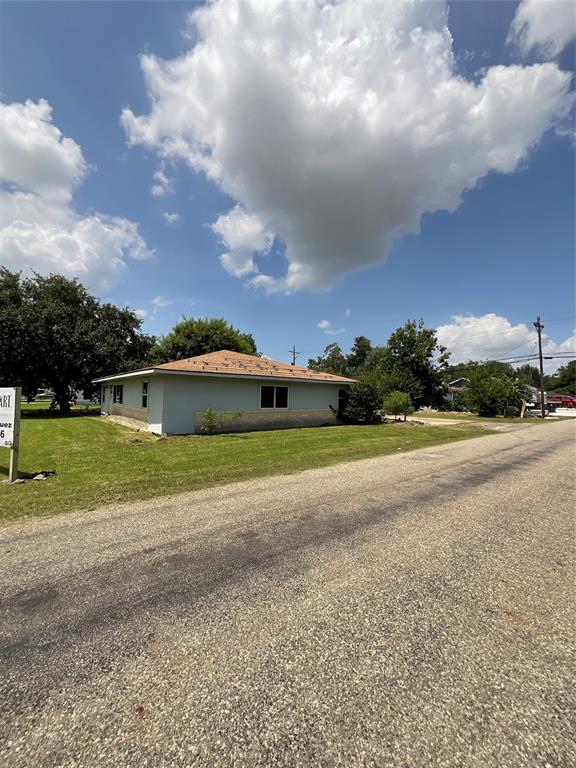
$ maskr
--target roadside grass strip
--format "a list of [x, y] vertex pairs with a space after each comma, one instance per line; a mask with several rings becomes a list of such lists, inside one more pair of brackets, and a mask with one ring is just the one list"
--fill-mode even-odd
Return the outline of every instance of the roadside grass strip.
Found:
[[[80, 409], [67, 416], [29, 408], [23, 410], [19, 469], [25, 483], [13, 485], [0, 485], [0, 521], [32, 516], [50, 515], [75, 510], [87, 510], [110, 504], [140, 500], [265, 476], [293, 473], [308, 469], [439, 445], [491, 433], [489, 429], [477, 424], [432, 425], [392, 424], [296, 429], [209, 436], [156, 437], [146, 432], [137, 432], [101, 417], [94, 411]], [[0, 448], [0, 479], [4, 479], [8, 473], [9, 449]], [[44, 470], [56, 470], [56, 474], [40, 482], [31, 477]]]
[[546, 423], [553, 423], [556, 421], [564, 420], [568, 417], [562, 415], [547, 417], [544, 421], [538, 416], [533, 414], [524, 418], [516, 417], [505, 417], [501, 416], [485, 417], [465, 412], [421, 411], [416, 411], [410, 418], [414, 420], [426, 420], [430, 419], [449, 420], [475, 423], [506, 424], [532, 425]]

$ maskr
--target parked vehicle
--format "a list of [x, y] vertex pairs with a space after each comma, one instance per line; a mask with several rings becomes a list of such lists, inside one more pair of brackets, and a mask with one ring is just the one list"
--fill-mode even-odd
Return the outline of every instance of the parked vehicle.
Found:
[[576, 407], [576, 397], [570, 395], [556, 394], [548, 394], [547, 399], [550, 404], [554, 404], [558, 407], [567, 408], [572, 408]]
[[54, 396], [54, 391], [47, 389], [39, 389], [35, 396], [34, 401], [41, 401], [52, 400]]
[[[541, 413], [541, 394], [539, 389], [530, 385], [525, 385], [528, 392], [528, 397], [526, 403], [526, 415], [530, 415], [532, 414], [537, 415]], [[556, 406], [549, 403], [549, 398], [546, 392], [544, 392], [544, 408], [545, 414], [551, 413], [555, 410]]]

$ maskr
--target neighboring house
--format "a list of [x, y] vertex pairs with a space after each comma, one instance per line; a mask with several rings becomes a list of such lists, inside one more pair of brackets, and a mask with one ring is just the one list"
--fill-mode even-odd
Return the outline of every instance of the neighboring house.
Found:
[[445, 399], [451, 402], [455, 401], [455, 395], [462, 392], [465, 388], [469, 380], [463, 377], [464, 378], [459, 378], [448, 383], [447, 388], [447, 394], [443, 395]]
[[347, 395], [347, 387], [354, 383], [352, 379], [314, 371], [259, 357], [225, 350], [93, 380], [101, 385], [101, 412], [158, 434], [187, 434], [201, 432], [205, 410], [211, 408], [229, 419], [222, 431], [244, 431], [334, 424]]

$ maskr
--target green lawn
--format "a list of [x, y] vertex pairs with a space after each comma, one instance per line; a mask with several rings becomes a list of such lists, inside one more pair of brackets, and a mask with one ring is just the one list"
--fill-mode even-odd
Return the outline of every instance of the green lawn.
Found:
[[[291, 473], [310, 468], [436, 445], [486, 434], [488, 430], [477, 424], [456, 424], [452, 426], [379, 425], [315, 428], [212, 436], [156, 438], [146, 433], [139, 433], [99, 417], [95, 411], [77, 410], [70, 416], [64, 417], [33, 406], [24, 407], [21, 426], [20, 467], [21, 476], [28, 477], [42, 470], [56, 469], [57, 475], [44, 481], [28, 481], [22, 484], [0, 486], [0, 520], [29, 516], [90, 509], [106, 504], [153, 497], [267, 475]], [[8, 474], [9, 450], [0, 447], [0, 476]]]

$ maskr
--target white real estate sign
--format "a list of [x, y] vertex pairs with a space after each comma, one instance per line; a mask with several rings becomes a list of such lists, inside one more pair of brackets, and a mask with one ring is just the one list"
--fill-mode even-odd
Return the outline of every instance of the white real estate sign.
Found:
[[21, 405], [21, 387], [14, 388], [0, 388], [0, 447], [7, 447], [11, 449], [9, 474], [9, 481], [12, 482], [17, 478], [17, 470], [19, 439], [20, 405]]
[[16, 388], [0, 388], [0, 446], [11, 448], [13, 443], [16, 418]]

